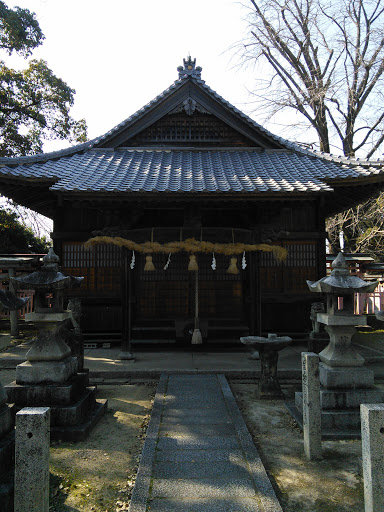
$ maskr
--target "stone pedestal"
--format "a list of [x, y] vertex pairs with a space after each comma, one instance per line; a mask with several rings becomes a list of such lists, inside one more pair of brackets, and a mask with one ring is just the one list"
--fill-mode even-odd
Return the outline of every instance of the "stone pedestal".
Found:
[[[320, 392], [322, 437], [326, 439], [355, 439], [360, 438], [360, 405], [367, 403], [371, 404], [384, 402], [384, 392], [378, 388], [374, 386], [374, 375], [372, 371], [364, 367], [356, 368], [341, 368], [330, 367], [324, 363], [320, 363]], [[295, 393], [295, 403], [289, 407], [299, 425], [302, 426], [303, 403], [302, 393]]]
[[15, 437], [14, 430], [14, 407], [7, 405], [6, 401], [7, 399], [5, 391], [2, 385], [0, 383], [0, 508], [1, 512], [13, 512], [14, 468], [14, 441]]
[[279, 350], [285, 348], [291, 343], [292, 339], [288, 337], [278, 337], [276, 334], [270, 333], [267, 338], [262, 337], [250, 336], [240, 338], [241, 342], [245, 345], [252, 348], [253, 351], [257, 351], [260, 359], [261, 371], [260, 379], [257, 388], [257, 398], [262, 399], [283, 399], [284, 395], [277, 378], [277, 372], [278, 354]]
[[319, 322], [325, 324], [325, 328], [329, 335], [330, 339], [329, 343], [325, 349], [319, 354], [322, 362], [332, 367], [361, 367], [364, 363], [364, 359], [356, 350], [352, 344], [352, 338], [356, 331], [355, 325], [367, 325], [367, 321], [366, 316], [359, 316], [351, 314], [333, 314], [319, 313], [318, 318]]
[[70, 317], [68, 312], [42, 315], [38, 313], [31, 313], [28, 320], [33, 321], [41, 327], [39, 335], [35, 342], [26, 355], [27, 361], [16, 367], [16, 380], [5, 387], [9, 402], [15, 403], [18, 410], [25, 407], [51, 407], [51, 439], [58, 439], [70, 441], [77, 441], [85, 439], [91, 429], [103, 414], [106, 408], [106, 400], [96, 401], [95, 396], [95, 387], [88, 387], [88, 371], [77, 372], [78, 363], [77, 358], [71, 356], [69, 348], [61, 337], [60, 333], [61, 325]]
[[[356, 331], [354, 324], [366, 325], [366, 316], [357, 317], [352, 314], [331, 314], [319, 313], [318, 320], [323, 323], [330, 337], [330, 341], [328, 345], [319, 355], [321, 362], [319, 367], [322, 438], [360, 438], [360, 405], [366, 403], [372, 404], [384, 402], [384, 392], [374, 386], [374, 372], [363, 366], [365, 360], [356, 350], [352, 344], [352, 338]], [[286, 404], [301, 427], [302, 426], [303, 404], [303, 393], [295, 393], [295, 404]]]

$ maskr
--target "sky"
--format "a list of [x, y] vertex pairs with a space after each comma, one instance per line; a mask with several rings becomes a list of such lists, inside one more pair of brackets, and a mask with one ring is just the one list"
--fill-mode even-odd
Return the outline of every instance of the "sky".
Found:
[[[46, 60], [50, 68], [72, 88], [76, 90], [75, 103], [70, 114], [76, 119], [85, 118], [88, 126], [88, 137], [92, 139], [102, 135], [134, 113], [171, 85], [178, 77], [177, 67], [183, 64], [183, 59], [190, 55], [202, 69], [202, 77], [210, 87], [231, 103], [257, 121], [262, 121], [253, 110], [252, 96], [249, 92], [254, 87], [255, 69], [241, 67], [234, 46], [245, 38], [247, 30], [246, 14], [248, 10], [237, 0], [103, 0], [5, 0], [9, 7], [19, 6], [34, 12], [46, 39], [27, 60], [15, 55], [8, 57], [2, 53], [0, 58], [6, 61], [7, 65], [16, 69], [25, 69], [30, 58]], [[70, 146], [67, 141], [50, 141], [43, 146], [46, 153]], [[39, 225], [40, 234], [49, 234], [52, 228], [50, 220]], [[273, 132], [284, 136], [280, 125], [266, 125]], [[27, 221], [37, 233], [35, 222]]]
[[[247, 10], [239, 2], [232, 0], [111, 0], [107, 2], [98, 0], [20, 0], [16, 2], [7, 1], [9, 6], [17, 5], [35, 12], [42, 30], [46, 38], [42, 45], [34, 51], [32, 57], [45, 59], [55, 74], [66, 81], [68, 85], [76, 90], [75, 104], [71, 111], [73, 118], [85, 118], [88, 125], [88, 135], [91, 139], [104, 133], [131, 115], [172, 84], [178, 77], [177, 68], [189, 54], [196, 59], [196, 64], [203, 68], [202, 77], [210, 87], [241, 110], [258, 120], [252, 111], [251, 97], [248, 91], [253, 85], [254, 70], [241, 68], [233, 46], [245, 37], [247, 25], [245, 18]], [[13, 56], [6, 62], [13, 67], [22, 68], [26, 66], [24, 59]], [[51, 143], [47, 150], [59, 149], [63, 144]]]

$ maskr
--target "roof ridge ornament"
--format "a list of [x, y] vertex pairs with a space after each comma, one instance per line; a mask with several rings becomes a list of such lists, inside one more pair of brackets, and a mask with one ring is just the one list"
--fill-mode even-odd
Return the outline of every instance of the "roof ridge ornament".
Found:
[[184, 67], [180, 65], [177, 69], [179, 73], [179, 79], [183, 79], [191, 77], [194, 78], [201, 79], [201, 74], [202, 68], [199, 66], [196, 67], [196, 59], [192, 59], [190, 55], [189, 55], [187, 59], [183, 59]]

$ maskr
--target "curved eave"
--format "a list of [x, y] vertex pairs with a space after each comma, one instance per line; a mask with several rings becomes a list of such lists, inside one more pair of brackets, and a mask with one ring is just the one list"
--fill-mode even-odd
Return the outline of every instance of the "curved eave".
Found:
[[55, 209], [57, 205], [57, 195], [50, 190], [50, 188], [57, 180], [27, 179], [21, 177], [17, 178], [8, 178], [0, 175], [0, 193], [6, 197], [10, 198], [19, 204], [45, 216], [52, 218], [54, 215]]
[[188, 191], [180, 191], [176, 192], [172, 191], [164, 191], [160, 192], [154, 191], [89, 191], [84, 190], [80, 191], [56, 191], [64, 200], [79, 200], [96, 201], [109, 199], [115, 201], [120, 198], [123, 200], [129, 199], [136, 200], [148, 200], [165, 201], [172, 200], [177, 201], [210, 199], [208, 200], [231, 200], [238, 201], [249, 200], [253, 201], [262, 200], [280, 200], [284, 201], [297, 199], [306, 200], [326, 194], [331, 194], [331, 192], [322, 190], [314, 192], [312, 191], [299, 192], [295, 191], [290, 193], [282, 192], [236, 192], [230, 191], [226, 192], [220, 191], [213, 192], [207, 191]]
[[330, 216], [356, 206], [357, 205], [371, 198], [377, 197], [384, 189], [384, 175], [367, 178], [359, 178], [344, 180], [332, 180], [327, 181], [327, 184], [333, 187], [334, 192], [327, 196], [324, 205], [324, 211], [326, 216]]

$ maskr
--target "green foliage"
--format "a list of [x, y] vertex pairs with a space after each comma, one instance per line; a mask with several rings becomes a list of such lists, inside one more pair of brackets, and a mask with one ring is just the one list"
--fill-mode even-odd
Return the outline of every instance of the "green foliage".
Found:
[[44, 37], [34, 14], [27, 9], [23, 9], [19, 7], [12, 9], [8, 8], [4, 2], [0, 0], [0, 48], [5, 49], [10, 55], [14, 51], [21, 55], [26, 56], [30, 55], [33, 49], [40, 45]]
[[[42, 152], [44, 140], [57, 139], [68, 140], [75, 143], [86, 141], [86, 124], [84, 119], [77, 121], [72, 118], [69, 112], [74, 100], [75, 91], [53, 73], [44, 60], [31, 60], [26, 70], [18, 71], [7, 67], [4, 61], [0, 61], [0, 156], [15, 156], [32, 154]], [[44, 38], [34, 14], [28, 10], [19, 8], [10, 9], [0, 0], [0, 48], [11, 54], [13, 51], [25, 57], [31, 54], [32, 50], [41, 44]]]
[[20, 221], [16, 213], [7, 208], [2, 208], [0, 211], [0, 253], [17, 253], [21, 254], [32, 253], [46, 253], [49, 247], [49, 243], [45, 237], [39, 237], [35, 236], [31, 228], [24, 226]]

